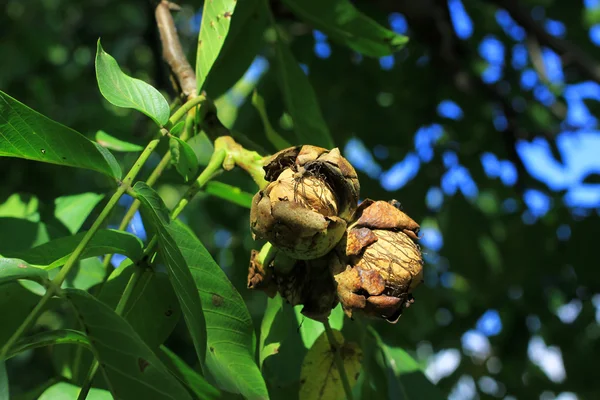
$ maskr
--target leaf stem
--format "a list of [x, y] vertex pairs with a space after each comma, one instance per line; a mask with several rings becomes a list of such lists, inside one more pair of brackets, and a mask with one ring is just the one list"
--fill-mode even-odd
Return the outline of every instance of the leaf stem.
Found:
[[126, 176], [94, 222], [92, 226], [86, 233], [57, 275], [50, 283], [47, 288], [46, 292], [35, 307], [28, 315], [22, 323], [4, 345], [0, 351], [0, 360], [4, 360], [11, 348], [18, 340], [21, 336], [35, 321], [50, 298], [59, 292], [62, 284], [81, 256], [89, 243], [117, 204], [121, 196], [130, 188], [133, 181], [158, 144], [160, 139], [155, 139], [148, 143], [148, 144]]
[[174, 113], [172, 115], [169, 120], [165, 126], [165, 128], [169, 130], [180, 120], [191, 110], [197, 106], [202, 104], [207, 101], [206, 96], [200, 95], [189, 100], [185, 103]]
[[335, 362], [339, 372], [341, 380], [343, 385], [347, 400], [352, 400], [353, 398], [352, 390], [345, 370], [342, 358], [340, 354], [340, 345], [336, 341], [331, 327], [328, 320], [323, 323], [327, 337], [331, 347], [334, 354], [334, 362]]

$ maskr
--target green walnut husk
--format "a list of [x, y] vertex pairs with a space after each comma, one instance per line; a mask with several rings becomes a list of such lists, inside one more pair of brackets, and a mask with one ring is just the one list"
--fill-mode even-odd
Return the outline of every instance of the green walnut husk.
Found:
[[264, 167], [265, 177], [269, 184], [254, 196], [250, 216], [252, 232], [255, 238], [266, 239], [285, 254], [299, 260], [312, 260], [324, 256], [334, 248], [344, 235], [347, 225], [356, 210], [360, 188], [355, 170], [336, 148], [330, 151], [319, 147], [306, 145], [286, 149], [277, 153], [267, 160]]
[[344, 239], [330, 255], [329, 265], [337, 285], [337, 295], [346, 314], [351, 317], [356, 310], [370, 317], [383, 318], [392, 323], [397, 322], [404, 309], [414, 302], [413, 291], [423, 281], [423, 262], [420, 250], [414, 241], [418, 239], [419, 225], [407, 215], [390, 203], [383, 201], [375, 201], [367, 199], [358, 207], [354, 221], [350, 224]]

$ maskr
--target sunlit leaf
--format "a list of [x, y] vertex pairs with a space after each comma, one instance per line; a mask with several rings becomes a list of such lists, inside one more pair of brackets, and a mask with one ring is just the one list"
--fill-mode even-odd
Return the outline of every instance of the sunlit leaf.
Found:
[[37, 197], [25, 194], [14, 193], [7, 198], [5, 202], [0, 205], [0, 217], [11, 217], [29, 220], [35, 222], [39, 221], [39, 215], [38, 211], [39, 201]]
[[260, 361], [263, 374], [270, 384], [270, 387], [289, 387], [289, 385], [299, 385], [300, 375], [302, 362], [308, 350], [304, 344], [299, 331], [302, 327], [296, 318], [293, 307], [282, 300], [280, 296], [268, 299], [261, 326], [260, 337]]
[[172, 163], [175, 164], [176, 169], [185, 180], [186, 182], [195, 178], [198, 170], [198, 160], [194, 151], [186, 142], [173, 135], [170, 139], [170, 145], [172, 157]]
[[205, 82], [205, 89], [212, 98], [218, 98], [239, 81], [250, 66], [264, 44], [263, 35], [267, 25], [267, 16], [264, 9], [260, 4], [261, 0], [246, 0], [240, 2], [236, 5], [235, 12], [231, 20], [230, 28], [222, 48]]
[[113, 396], [117, 398], [160, 398], [177, 400], [182, 399], [191, 399], [188, 393], [175, 378], [171, 376], [166, 368], [158, 358], [139, 336], [129, 323], [119, 316], [109, 307], [85, 292], [75, 289], [64, 289], [66, 297], [73, 305], [74, 309], [90, 340], [92, 349], [100, 364], [100, 369], [108, 383]]
[[246, 208], [250, 209], [251, 207], [253, 195], [249, 193], [243, 191], [239, 188], [221, 182], [215, 181], [211, 181], [205, 186], [204, 190], [205, 192], [228, 201]]
[[[59, 382], [46, 389], [37, 400], [71, 400], [76, 399], [80, 392], [81, 388], [67, 382]], [[87, 400], [113, 400], [113, 397], [109, 391], [92, 387], [86, 397]]]
[[[301, 313], [303, 306], [300, 305], [293, 308], [300, 327], [299, 329], [301, 336], [306, 348], [311, 348], [317, 339], [317, 338], [321, 336], [325, 329], [322, 323], [306, 317]], [[332, 311], [328, 321], [333, 329], [340, 330], [343, 328], [344, 314], [340, 304], [337, 305]]]
[[237, 0], [215, 0], [211, 1], [205, 1], [202, 16], [202, 21], [200, 29], [197, 48], [196, 69], [197, 86], [198, 94], [202, 90], [206, 79], [217, 58], [227, 36]]
[[314, 344], [308, 352], [302, 364], [301, 381], [299, 400], [312, 400], [316, 399], [329, 400], [341, 399], [345, 398], [344, 390], [339, 372], [334, 359], [334, 351], [338, 351], [343, 363], [344, 368], [351, 387], [357, 382], [361, 370], [362, 352], [360, 348], [357, 344], [345, 341], [343, 335], [338, 330], [333, 330], [333, 335], [336, 341], [338, 347], [334, 350], [329, 342], [325, 332], [316, 340]]
[[44, 286], [48, 280], [48, 275], [47, 271], [35, 267], [20, 259], [14, 258], [0, 258], [0, 284], [17, 280], [18, 279], [26, 279], [38, 282]]
[[309, 143], [313, 145], [331, 149], [334, 145], [329, 129], [324, 119], [315, 93], [308, 78], [294, 57], [288, 46], [279, 34], [275, 43], [275, 68], [278, 75], [279, 84], [285, 106], [293, 121], [293, 127], [296, 137], [295, 145]]
[[95, 206], [104, 198], [104, 194], [90, 193], [82, 193], [80, 194], [60, 197], [55, 200], [55, 217], [62, 222], [69, 230], [73, 234], [77, 233]]
[[117, 62], [111, 55], [104, 51], [98, 39], [95, 64], [96, 68], [96, 75], [99, 89], [103, 96], [112, 104], [119, 107], [134, 109], [143, 113], [154, 120], [158, 125], [163, 126], [168, 122], [170, 111], [169, 105], [164, 97], [160, 92], [150, 85], [140, 80], [129, 76], [122, 72]]
[[190, 229], [179, 221], [172, 223], [172, 235], [179, 246], [193, 277], [198, 292], [201, 298], [206, 322], [208, 346], [207, 359], [208, 368], [220, 387], [230, 392], [239, 393], [250, 399], [268, 399], [266, 386], [255, 360], [255, 339], [253, 323], [248, 310], [242, 298], [203, 245]]
[[142, 215], [146, 223], [156, 231], [161, 254], [167, 268], [171, 282], [177, 296], [200, 363], [204, 366], [206, 358], [206, 347], [207, 335], [206, 324], [201, 301], [190, 269], [180, 249], [181, 243], [175, 240], [176, 235], [175, 226], [170, 220], [168, 210], [159, 195], [151, 188], [143, 182], [137, 182], [133, 188], [142, 206]]
[[143, 147], [136, 144], [130, 143], [119, 139], [109, 134], [102, 130], [98, 130], [95, 137], [97, 143], [106, 148], [112, 150], [120, 152], [138, 152], [143, 150]]
[[114, 178], [121, 179], [121, 173], [119, 165], [112, 154], [106, 149], [77, 132], [42, 115], [4, 93], [0, 91], [0, 151], [0, 156], [20, 158], [49, 163], [93, 170]]
[[[75, 235], [59, 238], [25, 251], [17, 252], [6, 252], [2, 255], [12, 258], [20, 258], [33, 265], [49, 270], [63, 265], [81, 241], [86, 232], [81, 232]], [[85, 258], [117, 253], [125, 255], [133, 260], [138, 260], [142, 255], [143, 249], [143, 245], [140, 239], [130, 233], [114, 230], [102, 229], [97, 231], [83, 252], [81, 258]]]
[[325, 2], [318, 0], [283, 0], [293, 13], [336, 41], [362, 54], [373, 57], [381, 57], [399, 50], [407, 43], [408, 38], [398, 34], [384, 27], [355, 8], [350, 0], [336, 0]]
[[219, 399], [223, 397], [219, 390], [210, 385], [205, 379], [174, 353], [165, 346], [161, 346], [157, 355], [167, 367], [173, 375], [179, 379], [185, 386], [201, 399]]

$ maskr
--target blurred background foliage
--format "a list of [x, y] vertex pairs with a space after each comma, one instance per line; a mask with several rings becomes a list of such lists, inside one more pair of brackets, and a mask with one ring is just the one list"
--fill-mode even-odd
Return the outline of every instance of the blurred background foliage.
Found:
[[[416, 302], [395, 325], [372, 323], [388, 346], [403, 348], [415, 357], [428, 376], [450, 398], [592, 399], [600, 396], [594, 364], [600, 354], [600, 271], [593, 245], [598, 240], [600, 201], [600, 134], [597, 129], [600, 94], [600, 65], [594, 58], [600, 44], [600, 2], [596, 0], [461, 0], [358, 0], [354, 5], [382, 24], [410, 37], [409, 45], [394, 55], [378, 59], [363, 57], [302, 22], [279, 2], [273, 2], [274, 15], [319, 97], [320, 106], [337, 145], [360, 172], [362, 198], [397, 199], [422, 227], [426, 278], [415, 294]], [[151, 83], [173, 99], [174, 93], [162, 55], [151, 2], [124, 0], [43, 0], [32, 2], [9, 0], [0, 4], [0, 88], [26, 105], [93, 138], [98, 129], [129, 142], [144, 144], [155, 134], [151, 122], [138, 112], [114, 107], [102, 98], [95, 83], [94, 58], [97, 37], [127, 73]], [[273, 34], [262, 15], [252, 14], [208, 77], [207, 94], [216, 99], [220, 117], [227, 126], [251, 139], [264, 154], [273, 152], [250, 97], [254, 88], [263, 96], [272, 125], [284, 135], [291, 129], [271, 62]], [[56, 227], [55, 198], [86, 192], [105, 193], [113, 186], [109, 179], [90, 172], [2, 157], [0, 167], [0, 249], [28, 247], [69, 233]], [[181, 218], [191, 226], [245, 298], [258, 327], [266, 305], [265, 295], [245, 290], [249, 251], [256, 246], [249, 235], [248, 210], [201, 192]], [[9, 369], [11, 381], [24, 390], [52, 375], [53, 366], [42, 349], [14, 360]], [[189, 0], [175, 16], [183, 44], [193, 61], [203, 2]], [[173, 168], [156, 185], [168, 205], [172, 206], [185, 187]], [[252, 181], [238, 170], [218, 178], [252, 193], [255, 189]], [[189, 344], [180, 329], [173, 334], [168, 345], [184, 354]], [[146, 239], [139, 215], [128, 229]], [[361, 329], [362, 321], [345, 321], [344, 333]], [[136, 155], [121, 152], [119, 162], [128, 167]], [[241, 79], [230, 81], [214, 77], [220, 70]], [[110, 224], [116, 226], [125, 211], [126, 199]], [[161, 157], [155, 153], [145, 171], [146, 175]], [[27, 220], [16, 228], [14, 217]]]

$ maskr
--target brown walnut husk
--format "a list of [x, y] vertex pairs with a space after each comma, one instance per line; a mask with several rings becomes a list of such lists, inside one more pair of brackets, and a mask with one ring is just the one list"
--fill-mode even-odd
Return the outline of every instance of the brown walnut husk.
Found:
[[338, 298], [336, 294], [336, 285], [328, 266], [328, 259], [324, 257], [316, 260], [296, 260], [284, 259], [285, 263], [292, 262], [291, 268], [276, 268], [277, 263], [282, 261], [280, 257], [276, 257], [272, 260], [267, 261], [268, 265], [262, 265], [258, 251], [252, 250], [248, 278], [248, 288], [262, 290], [272, 299], [278, 292], [291, 306], [303, 305], [302, 314], [309, 318], [325, 323], [333, 308], [338, 304]]
[[345, 238], [330, 255], [330, 267], [337, 284], [337, 294], [346, 314], [351, 317], [353, 312], [358, 310], [369, 316], [383, 318], [393, 323], [397, 322], [404, 308], [415, 302], [411, 292], [423, 281], [423, 261], [419, 248], [414, 242], [418, 237], [419, 225], [407, 215], [388, 202], [367, 199], [361, 203], [356, 212], [355, 219], [349, 227]]
[[347, 224], [351, 219], [357, 207], [359, 191], [359, 183], [355, 170], [336, 148], [330, 151], [319, 147], [306, 145], [286, 149], [274, 154], [265, 164], [265, 178], [270, 184], [254, 196], [251, 211], [251, 228], [255, 238], [266, 239], [287, 255], [302, 260], [310, 260], [324, 256], [335, 247], [344, 234]]

